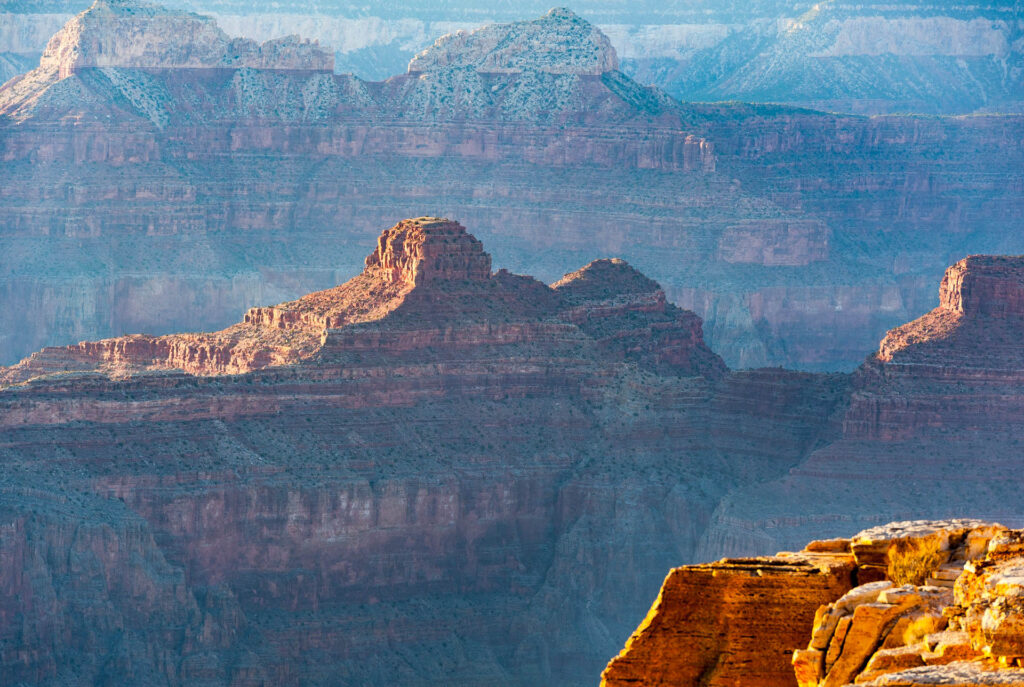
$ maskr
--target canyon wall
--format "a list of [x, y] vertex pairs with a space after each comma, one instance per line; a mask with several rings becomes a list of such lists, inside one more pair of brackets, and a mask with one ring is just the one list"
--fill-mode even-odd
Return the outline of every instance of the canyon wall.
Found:
[[[3, 371], [0, 401], [9, 529], [0, 541], [7, 592], [0, 600], [0, 618], [25, 617], [8, 625], [2, 679], [47, 684], [139, 676], [150, 684], [592, 684], [608, 654], [620, 644], [672, 561], [691, 558], [716, 502], [730, 487], [780, 476], [806, 454], [846, 386], [843, 378], [774, 371], [733, 373], [703, 344], [699, 318], [668, 303], [660, 286], [620, 260], [596, 260], [550, 287], [530, 278], [490, 269], [490, 257], [460, 224], [427, 217], [402, 222], [381, 234], [360, 275], [340, 286], [246, 314], [242, 322], [221, 332], [123, 338], [49, 349]], [[173, 632], [163, 634], [138, 623], [144, 617], [166, 618]], [[167, 356], [167, 350], [208, 351], [205, 355]], [[299, 351], [295, 358], [274, 358], [280, 350]]]
[[[1021, 29], [1013, 2], [937, 5], [919, 0], [857, 2], [837, 0], [825, 3], [764, 0], [737, 5], [706, 1], [669, 6], [654, 1], [624, 5], [578, 0], [571, 9], [598, 25], [617, 49], [624, 71], [642, 83], [658, 86], [681, 100], [778, 102], [824, 110], [872, 114], [913, 112], [924, 113], [1021, 112]], [[230, 35], [263, 41], [296, 34], [315, 39], [334, 52], [337, 70], [380, 81], [403, 71], [411, 59], [441, 35], [460, 30], [472, 30], [489, 23], [514, 21], [548, 11], [550, 3], [534, 2], [480, 7], [470, 2], [392, 3], [363, 12], [339, 2], [320, 2], [314, 12], [297, 2], [250, 3], [244, 6], [231, 0], [170, 0], [170, 6], [210, 14]], [[5, 1], [0, 8], [8, 13], [0, 23], [0, 50], [38, 55], [62, 22], [88, 5], [88, 0]]]
[[813, 452], [784, 478], [729, 496], [719, 508], [701, 549], [704, 554], [794, 547], [802, 537], [838, 535], [852, 527], [870, 527], [889, 517], [949, 517], [958, 513], [1015, 526], [1019, 524], [1016, 471], [1010, 469], [1022, 437], [1022, 358], [1021, 257], [971, 256], [949, 267], [939, 289], [940, 306], [912, 322], [892, 330], [881, 343], [878, 351], [853, 374], [851, 397], [834, 419], [836, 439]]
[[[735, 367], [783, 364], [814, 370], [853, 369], [885, 331], [934, 305], [932, 285], [944, 266], [968, 252], [1020, 253], [1021, 155], [1020, 120], [1008, 117], [953, 119], [843, 117], [765, 106], [682, 104], [617, 72], [607, 38], [565, 12], [492, 29], [471, 43], [448, 41], [421, 58], [436, 66], [376, 83], [336, 74], [278, 52], [270, 63], [228, 65], [214, 48], [231, 42], [208, 22], [150, 10], [152, 20], [199, 23], [195, 30], [144, 34], [167, 44], [132, 43], [61, 80], [59, 60], [8, 85], [0, 96], [0, 190], [3, 194], [0, 277], [7, 327], [0, 332], [0, 360], [8, 364], [44, 346], [144, 331], [158, 335], [195, 326], [220, 329], [247, 308], [330, 286], [357, 273], [379, 227], [424, 211], [458, 218], [475, 229], [509, 267], [551, 280], [598, 255], [623, 257], [663, 283], [670, 299], [704, 317], [709, 341]], [[562, 27], [571, 39], [560, 51], [535, 52], [529, 36]], [[65, 37], [90, 44], [109, 22], [75, 20]], [[153, 54], [197, 61], [203, 68], [162, 68]], [[499, 34], [512, 41], [513, 52], [487, 53]], [[516, 67], [496, 73], [479, 66], [504, 60]], [[568, 55], [597, 56], [585, 65]]]
[[[799, 649], [797, 630], [850, 587], [892, 576], [877, 545], [826, 542], [772, 559], [741, 558], [810, 534], [827, 537], [916, 511], [937, 518], [958, 510], [1011, 525], [1022, 517], [1015, 501], [1018, 426], [1021, 258], [972, 256], [948, 269], [938, 310], [891, 333], [881, 353], [852, 375], [729, 369], [702, 341], [700, 318], [669, 303], [660, 286], [621, 260], [596, 260], [551, 285], [492, 267], [480, 243], [452, 220], [420, 216], [381, 233], [360, 275], [339, 286], [250, 312], [225, 331], [151, 337], [139, 335], [44, 350], [0, 372], [0, 433], [9, 494], [4, 578], [14, 580], [0, 617], [32, 617], [31, 623], [6, 625], [11, 658], [4, 677], [58, 685], [73, 673], [93, 682], [108, 671], [149, 676], [153, 684], [330, 684], [337, 681], [416, 684], [590, 684], [635, 626], [669, 569], [682, 562], [730, 555], [732, 560], [674, 571], [644, 632], [702, 646], [700, 653], [678, 654], [636, 638], [616, 669], [627, 683], [645, 675], [644, 662], [669, 655], [686, 674], [760, 675], [768, 685], [788, 667], [778, 651], [761, 661], [758, 638], [727, 620], [739, 613]], [[55, 602], [84, 575], [102, 576], [81, 607]], [[142, 609], [171, 618], [178, 632], [162, 636], [136, 624]], [[83, 624], [122, 631], [94, 631], [68, 652], [58, 638]], [[698, 590], [722, 603], [670, 610]], [[88, 565], [63, 569], [68, 549], [91, 552]], [[750, 594], [775, 605], [768, 615], [743, 605]], [[25, 522], [52, 532], [79, 532], [39, 541]], [[683, 621], [698, 625], [695, 635], [670, 629]], [[47, 600], [46, 614], [30, 613], [27, 605]]]

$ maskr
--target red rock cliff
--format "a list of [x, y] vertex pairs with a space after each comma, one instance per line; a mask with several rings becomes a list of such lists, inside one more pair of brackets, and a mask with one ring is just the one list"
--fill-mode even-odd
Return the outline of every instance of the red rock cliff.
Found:
[[[109, 40], [124, 62], [80, 67], [64, 80], [52, 69], [18, 79], [0, 94], [1, 249], [19, 268], [0, 279], [0, 324], [21, 322], [0, 333], [0, 363], [9, 364], [44, 346], [142, 331], [165, 333], [193, 328], [220, 329], [253, 304], [289, 300], [355, 275], [380, 226], [424, 206], [465, 219], [485, 238], [498, 237], [509, 265], [553, 281], [586, 254], [621, 255], [661, 282], [671, 298], [705, 318], [708, 338], [736, 366], [786, 364], [821, 370], [852, 369], [885, 331], [931, 305], [932, 278], [947, 256], [975, 240], [1014, 251], [1021, 206], [1021, 122], [1011, 117], [930, 118], [886, 117], [863, 119], [760, 106], [681, 104], [616, 72], [596, 30], [558, 12], [533, 28], [491, 27], [477, 40], [445, 42], [455, 66], [436, 54], [430, 69], [374, 83], [291, 64], [282, 44], [280, 65], [259, 60], [245, 67], [215, 59], [202, 68], [184, 67], [221, 44], [209, 37], [211, 23], [188, 14], [182, 31], [154, 31], [160, 43], [132, 42], [143, 20], [96, 8], [115, 29], [87, 23], [79, 39], [85, 52]], [[532, 30], [561, 37], [542, 51], [532, 39]], [[29, 308], [38, 315], [27, 323], [17, 316]], [[560, 35], [564, 22], [579, 28]]]
[[[1017, 609], [989, 623], [990, 633], [981, 632], [981, 615], [994, 605], [998, 580], [1005, 580], [1008, 554], [1001, 554], [1001, 568], [978, 560], [1017, 541], [1002, 525], [969, 520], [898, 522], [864, 531], [851, 538], [811, 542], [803, 551], [676, 568], [669, 575], [647, 617], [603, 674], [603, 685], [729, 685], [733, 687], [842, 687], [856, 682], [877, 685], [1019, 685], [1024, 673], [1014, 670], [999, 672], [998, 662], [962, 664], [986, 655], [1019, 656], [1023, 650], [1011, 640], [992, 648], [994, 635], [1023, 637], [1015, 624]], [[966, 631], [968, 622], [979, 638], [969, 639]]]
[[[11, 586], [0, 597], [0, 617], [27, 619], [0, 627], [9, 660], [0, 662], [0, 682], [132, 677], [153, 685], [351, 683], [590, 684], [656, 590], [670, 562], [691, 557], [722, 492], [780, 475], [804, 456], [844, 388], [841, 380], [774, 371], [731, 375], [699, 339], [700, 319], [668, 304], [658, 285], [621, 261], [597, 262], [562, 279], [556, 287], [500, 270], [492, 274], [480, 244], [454, 223], [423, 218], [387, 230], [362, 275], [340, 286], [276, 306], [277, 315], [214, 334], [135, 338], [51, 350], [8, 372], [33, 377], [0, 391], [0, 430], [5, 462], [3, 512], [16, 521], [48, 514], [37, 526], [0, 530], [0, 563]], [[313, 344], [317, 352], [292, 363], [275, 360], [243, 374], [189, 374], [169, 367], [111, 366], [110, 359], [153, 358], [158, 339], [187, 347], [208, 366], [214, 351], [228, 350], [232, 366]], [[166, 618], [180, 633], [151, 632], [142, 617]], [[85, 638], [71, 654], [49, 639], [62, 633]], [[38, 537], [38, 527], [78, 533], [78, 539]], [[102, 577], [137, 560], [126, 582]], [[54, 603], [46, 585], [79, 589]], [[138, 530], [118, 525], [130, 511]], [[233, 348], [215, 347], [231, 335]]]
[[936, 355], [972, 356], [979, 361], [986, 356], [1011, 362], [1006, 355], [1018, 347], [1019, 336], [1024, 332], [1024, 258], [1003, 256], [969, 256], [947, 269], [940, 286], [940, 306], [919, 319], [890, 331], [881, 343], [878, 358], [883, 361], [923, 362]]

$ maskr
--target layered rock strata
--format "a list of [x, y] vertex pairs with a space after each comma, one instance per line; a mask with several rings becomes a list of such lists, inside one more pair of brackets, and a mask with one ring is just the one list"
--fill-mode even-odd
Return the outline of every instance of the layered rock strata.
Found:
[[975, 520], [897, 522], [863, 531], [851, 538], [811, 542], [802, 552], [676, 568], [669, 575], [655, 604], [619, 656], [612, 660], [603, 675], [605, 685], [711, 685], [829, 687], [852, 685], [1019, 685], [1024, 679], [1024, 672], [1015, 667], [1021, 655], [1021, 610], [1014, 605], [1018, 590], [1014, 571], [1021, 563], [1021, 531]]
[[954, 584], [968, 564], [984, 556], [990, 541], [1006, 529], [1000, 525], [971, 521], [925, 522], [894, 523], [862, 532], [849, 542], [855, 557], [878, 570], [879, 581], [859, 586], [833, 603], [817, 609], [808, 648], [793, 652], [793, 663], [799, 687], [839, 686], [871, 681], [883, 675], [924, 666], [938, 666], [979, 657], [957, 622], [951, 622]]
[[[815, 418], [827, 415], [837, 393], [836, 385], [778, 372], [726, 380], [726, 368], [699, 339], [699, 320], [667, 303], [658, 286], [620, 260], [594, 263], [551, 286], [491, 267], [490, 257], [460, 224], [419, 217], [384, 231], [362, 274], [342, 286], [250, 314], [226, 333], [126, 338], [47, 351], [3, 372], [1, 450], [6, 467], [3, 487], [12, 525], [0, 544], [5, 592], [0, 598], [0, 617], [29, 619], [0, 629], [5, 654], [0, 681], [42, 684], [132, 676], [149, 684], [539, 684], [586, 684], [627, 628], [621, 621], [656, 589], [666, 562], [691, 552], [722, 486], [779, 474], [813, 441]], [[121, 555], [140, 561], [126, 581], [92, 582], [121, 563]], [[784, 401], [737, 407], [731, 397], [778, 389]], [[607, 540], [652, 539], [658, 531], [664, 544], [642, 550], [609, 548]], [[156, 634], [136, 621], [145, 613], [165, 618], [182, 633]], [[39, 527], [78, 532], [75, 539], [33, 540]], [[770, 444], [763, 438], [784, 423], [794, 430], [789, 440]], [[714, 485], [679, 478], [709, 469], [720, 476]], [[759, 456], [748, 465], [723, 459], [732, 453]], [[91, 561], [68, 570], [59, 562], [81, 556]], [[131, 513], [139, 531], [126, 527], [116, 513]], [[160, 342], [190, 355], [167, 358]], [[130, 604], [138, 589], [146, 589], [146, 604]], [[72, 644], [58, 639], [70, 631], [83, 639]], [[711, 422], [709, 403], [723, 406]], [[296, 358], [274, 359], [284, 349]]]
[[[950, 257], [976, 251], [1019, 253], [1022, 154], [1019, 120], [1012, 117], [933, 118], [836, 116], [767, 106], [684, 105], [615, 71], [606, 39], [577, 17], [561, 12], [445, 41], [423, 58], [423, 68], [378, 83], [326, 72], [315, 46], [239, 51], [205, 19], [119, 2], [99, 4], [69, 26], [45, 66], [15, 80], [0, 93], [1, 254], [9, 256], [0, 277], [0, 363], [9, 364], [44, 346], [146, 330], [159, 334], [196, 328], [219, 330], [252, 305], [291, 300], [356, 275], [381, 226], [428, 209], [468, 221], [511, 267], [551, 281], [597, 254], [623, 256], [663, 284], [670, 299], [704, 318], [708, 339], [735, 367], [783, 364], [816, 370], [853, 369], [885, 331], [934, 306], [931, 284]], [[534, 39], [558, 34], [558, 51]], [[118, 50], [96, 55], [105, 40]]]
[[413, 74], [449, 69], [468, 68], [480, 73], [493, 74], [533, 71], [555, 74], [574, 74], [598, 76], [618, 69], [618, 57], [608, 38], [598, 29], [565, 8], [554, 8], [539, 20], [487, 26], [472, 32], [461, 31], [441, 37], [434, 45], [418, 54], [410, 62], [408, 71]]
[[[671, 565], [715, 551], [733, 559], [673, 572], [658, 608], [608, 677], [641, 680], [644, 660], [668, 657], [686, 675], [756, 676], [766, 685], [790, 675], [789, 652], [806, 646], [815, 615], [836, 620], [826, 644], [803, 656], [804, 673], [837, 682], [860, 654], [827, 656], [841, 621], [849, 633], [857, 612], [822, 610], [855, 585], [881, 581], [943, 588], [992, 531], [977, 521], [890, 527], [767, 559], [738, 558], [809, 532], [825, 538], [916, 508], [936, 517], [971, 504], [1014, 517], [1014, 410], [1019, 385], [1008, 357], [998, 366], [971, 366], [975, 348], [955, 348], [948, 368], [872, 360], [853, 377], [765, 370], [730, 372], [701, 340], [699, 318], [668, 303], [659, 285], [620, 260], [596, 260], [552, 285], [492, 268], [483, 246], [454, 221], [424, 217], [399, 223], [381, 235], [361, 275], [337, 287], [249, 313], [245, 321], [222, 332], [122, 339], [48, 350], [2, 372], [0, 435], [11, 520], [65, 527], [68, 516], [90, 523], [79, 541], [52, 540], [28, 559], [30, 527], [15, 526], [3, 544], [11, 585], [0, 612], [32, 620], [5, 635], [4, 679], [57, 685], [73, 671], [95, 681], [109, 668], [168, 685], [263, 680], [278, 684], [336, 683], [583, 684], [591, 681], [633, 628]], [[55, 564], [80, 550], [93, 551], [95, 574], [122, 563], [108, 551], [135, 551], [144, 564], [129, 583], [153, 588], [155, 611], [177, 619], [173, 598], [194, 609], [174, 622], [200, 634], [165, 636], [145, 632], [122, 582], [91, 586], [86, 607], [57, 601], [34, 613], [25, 604], [76, 575]], [[980, 336], [1011, 310], [1015, 260], [970, 259], [947, 280], [943, 303], [964, 303]], [[932, 613], [948, 592], [923, 590], [907, 608], [875, 595], [874, 627]], [[52, 636], [96, 625], [132, 628], [129, 639], [97, 631], [65, 652]], [[766, 622], [787, 649], [778, 652], [730, 619], [730, 613]], [[888, 646], [871, 670], [906, 666], [916, 649]], [[961, 636], [936, 638], [926, 650], [950, 658], [964, 653]], [[1005, 606], [977, 591], [975, 617], [993, 617]], [[118, 507], [140, 517], [138, 531], [113, 525]], [[162, 339], [193, 352], [179, 360], [151, 347]], [[706, 592], [722, 606], [669, 603]], [[702, 648], [688, 653], [667, 649], [659, 636]], [[964, 474], [967, 464], [1003, 479]], [[998, 631], [986, 643], [1009, 646]], [[765, 606], [743, 604], [751, 594]]]
[[135, 335], [40, 351], [0, 374], [0, 384], [8, 386], [58, 374], [94, 371], [121, 378], [144, 371], [177, 370], [200, 375], [239, 374], [263, 368], [297, 364], [319, 356], [342, 355], [351, 350], [402, 350], [434, 344], [457, 348], [464, 345], [524, 343], [537, 336], [591, 337], [603, 352], [663, 373], [721, 375], [726, 367], [703, 343], [700, 318], [667, 302], [661, 287], [619, 259], [594, 262], [548, 287], [532, 279], [501, 271], [492, 275], [490, 255], [462, 225], [442, 218], [424, 217], [403, 221], [383, 232], [373, 253], [366, 258], [363, 273], [342, 285], [283, 304], [249, 309], [240, 324], [219, 332], [162, 336]]
[[[1018, 257], [972, 256], [950, 266], [939, 290], [942, 305], [919, 319], [891, 331], [880, 344], [878, 354], [870, 357], [852, 377], [850, 397], [833, 419], [834, 439], [814, 451], [785, 477], [729, 497], [720, 507], [704, 545], [712, 556], [733, 541], [741, 552], [756, 547], [787, 548], [811, 537], [841, 533], [850, 526], [871, 527], [884, 517], [912, 516], [941, 518], [965, 512], [1012, 526], [1022, 525], [1017, 495], [1022, 487], [1018, 472], [1005, 467], [1015, 464], [1019, 444], [1024, 438], [1024, 322], [1019, 311], [1023, 259]], [[833, 495], [825, 502], [820, 494]]]
[[882, 362], [900, 364], [944, 364], [953, 356], [963, 356], [968, 351], [977, 364], [999, 365], [1002, 361], [1013, 361], [1019, 351], [1019, 337], [1024, 328], [1024, 262], [1019, 257], [997, 256], [969, 256], [947, 269], [940, 286], [938, 307], [921, 318], [890, 331], [881, 343], [877, 358]]
[[[58, 79], [64, 79], [85, 68], [145, 68], [174, 69], [245, 68], [333, 72], [333, 55], [294, 35], [260, 44], [248, 39], [231, 39], [208, 17], [167, 9], [160, 5], [140, 0], [95, 0], [91, 7], [69, 21], [48, 43], [39, 64], [39, 71], [48, 74], [55, 73]], [[38, 72], [27, 77], [31, 80], [43, 76]]]
[[655, 603], [618, 657], [614, 658], [602, 675], [602, 685], [784, 685], [792, 682], [792, 670], [786, 650], [800, 645], [817, 608], [845, 593], [854, 584], [856, 567], [852, 555], [839, 553], [821, 555], [803, 552], [772, 557], [722, 560], [711, 564], [679, 567], [670, 572]]

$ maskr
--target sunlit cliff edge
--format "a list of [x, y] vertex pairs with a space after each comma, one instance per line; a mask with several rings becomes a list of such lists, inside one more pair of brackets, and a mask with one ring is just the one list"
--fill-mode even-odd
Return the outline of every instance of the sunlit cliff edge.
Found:
[[695, 685], [751, 687], [841, 687], [847, 685], [922, 687], [926, 685], [1012, 687], [1024, 686], [1024, 604], [1020, 603], [1024, 587], [1024, 530], [1011, 530], [997, 523], [963, 520], [896, 522], [862, 531], [851, 537], [811, 542], [801, 551], [760, 557], [724, 559], [714, 563], [672, 569], [647, 617], [604, 672], [602, 686], [646, 685]]

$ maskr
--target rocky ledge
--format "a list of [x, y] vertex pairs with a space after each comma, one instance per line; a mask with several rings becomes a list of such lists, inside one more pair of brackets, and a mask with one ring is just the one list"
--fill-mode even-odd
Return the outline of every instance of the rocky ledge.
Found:
[[832, 687], [855, 685], [915, 687], [928, 685], [1017, 687], [1024, 684], [1024, 603], [1024, 531], [1008, 529], [996, 523], [962, 520], [896, 522], [860, 532], [851, 538], [811, 542], [800, 552], [681, 567], [671, 571], [650, 613], [603, 674], [603, 685], [710, 685]]
[[361, 274], [337, 287], [274, 306], [250, 308], [240, 323], [219, 332], [153, 336], [139, 334], [45, 349], [0, 372], [0, 388], [69, 373], [98, 373], [117, 379], [147, 372], [177, 370], [196, 375], [238, 374], [264, 368], [298, 364], [343, 355], [348, 351], [423, 348], [442, 340], [451, 346], [464, 339], [483, 345], [489, 337], [506, 344], [510, 338], [527, 342], [543, 333], [584, 337], [613, 360], [628, 360], [662, 373], [699, 374], [714, 378], [725, 371], [724, 362], [704, 345], [700, 318], [669, 303], [661, 287], [619, 259], [596, 261], [549, 287], [529, 277], [491, 271], [491, 258], [479, 241], [457, 222], [432, 216], [403, 220], [382, 233]]

